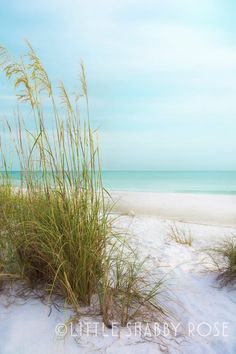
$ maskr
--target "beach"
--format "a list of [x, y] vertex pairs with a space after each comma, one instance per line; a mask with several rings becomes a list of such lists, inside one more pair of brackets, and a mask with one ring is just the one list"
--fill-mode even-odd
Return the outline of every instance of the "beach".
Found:
[[[160, 299], [170, 310], [179, 325], [175, 333], [162, 341], [158, 334], [154, 337], [144, 336], [145, 328], [142, 334], [130, 331], [126, 328], [113, 331], [103, 327], [101, 317], [86, 317], [82, 319], [83, 324], [97, 322], [97, 331], [92, 330], [88, 333], [78, 334], [78, 325], [71, 329], [67, 322], [72, 314], [67, 308], [59, 311], [40, 302], [32, 299], [27, 301], [17, 300], [10, 306], [3, 306], [8, 302], [2, 294], [0, 309], [0, 334], [1, 352], [5, 354], [39, 354], [64, 353], [68, 354], [83, 353], [99, 353], [150, 354], [168, 352], [172, 354], [182, 353], [203, 354], [234, 354], [236, 350], [235, 328], [236, 324], [235, 291], [227, 288], [220, 288], [216, 280], [217, 271], [207, 250], [229, 235], [236, 234], [236, 196], [218, 195], [200, 195], [186, 194], [134, 192], [119, 192], [111, 192], [112, 197], [115, 202], [115, 227], [120, 232], [127, 235], [127, 239], [136, 246], [142, 256], [147, 257], [149, 266], [165, 278], [166, 292], [160, 294]], [[191, 233], [192, 245], [179, 244], [168, 238], [169, 227], [174, 224], [179, 228]]]
[[51, 1], [3, 1], [0, 13], [1, 30], [0, 51], [0, 354], [236, 354], [236, 110], [235, 98], [236, 86], [236, 1], [188, 1], [184, 0], [114, 1], [71, 0]]
[[160, 218], [166, 218], [186, 222], [214, 225], [232, 226], [236, 226], [236, 195], [208, 194], [178, 193], [139, 192], [132, 192], [120, 191], [118, 192], [111, 192], [111, 195], [114, 202], [114, 210], [121, 213], [127, 214], [132, 213], [140, 215], [149, 215], [156, 216]]

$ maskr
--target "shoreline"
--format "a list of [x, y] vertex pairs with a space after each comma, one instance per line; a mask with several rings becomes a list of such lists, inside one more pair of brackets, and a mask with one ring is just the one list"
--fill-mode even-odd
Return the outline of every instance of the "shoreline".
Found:
[[114, 203], [113, 211], [123, 214], [136, 215], [146, 215], [155, 216], [172, 220], [194, 223], [232, 227], [236, 227], [236, 195], [208, 194], [182, 193], [149, 192], [109, 191], [110, 194]]

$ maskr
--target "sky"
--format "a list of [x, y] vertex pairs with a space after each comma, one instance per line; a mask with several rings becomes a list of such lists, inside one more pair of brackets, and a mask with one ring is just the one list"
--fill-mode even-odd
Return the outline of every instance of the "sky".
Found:
[[[71, 93], [78, 85], [80, 59], [85, 62], [87, 73], [91, 115], [94, 124], [99, 130], [103, 169], [108, 170], [236, 170], [236, 23], [235, 19], [236, 5], [234, 0], [104, 0], [43, 0], [39, 1], [19, 0], [2, 0], [0, 14], [0, 43], [16, 55], [24, 53], [25, 49], [24, 39], [29, 40], [39, 55], [53, 80], [63, 80]], [[13, 91], [0, 73], [0, 116], [11, 115], [13, 108]]]

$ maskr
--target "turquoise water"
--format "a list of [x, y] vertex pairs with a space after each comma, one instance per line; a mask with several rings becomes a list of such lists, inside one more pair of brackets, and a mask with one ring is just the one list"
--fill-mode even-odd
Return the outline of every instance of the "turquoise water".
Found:
[[140, 191], [168, 192], [197, 193], [226, 194], [236, 194], [236, 171], [167, 171], [105, 171], [103, 174], [103, 182], [105, 187], [109, 190]]
[[[169, 192], [190, 193], [225, 194], [236, 194], [236, 171], [103, 171], [103, 183], [105, 188], [109, 190], [138, 191]], [[14, 185], [18, 185], [20, 180], [20, 172], [16, 171], [11, 174]]]

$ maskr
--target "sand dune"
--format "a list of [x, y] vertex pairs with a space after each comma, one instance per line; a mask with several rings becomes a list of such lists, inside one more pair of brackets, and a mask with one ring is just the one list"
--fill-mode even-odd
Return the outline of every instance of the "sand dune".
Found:
[[[125, 233], [136, 246], [143, 257], [148, 257], [148, 261], [151, 267], [165, 277], [165, 282], [170, 292], [170, 298], [165, 296], [166, 292], [159, 294], [159, 300], [169, 308], [177, 322], [182, 324], [173, 338], [167, 338], [165, 342], [170, 354], [236, 354], [235, 328], [236, 324], [235, 291], [230, 291], [226, 288], [218, 288], [216, 280], [217, 273], [213, 272], [212, 263], [205, 250], [235, 231], [226, 227], [177, 223], [177, 225], [191, 231], [193, 239], [193, 246], [181, 245], [167, 239], [169, 220], [160, 220], [156, 217], [150, 216], [122, 216], [117, 219], [116, 224], [120, 231]], [[59, 311], [46, 305], [37, 300], [30, 299], [26, 302], [22, 299], [16, 299], [12, 305], [5, 307], [3, 303], [7, 303], [13, 299], [4, 299], [4, 294], [0, 299], [0, 354], [42, 354], [75, 354], [79, 353], [88, 354], [95, 353], [106, 354], [163, 354], [163, 348], [158, 345], [159, 337], [143, 338], [133, 332], [131, 336], [125, 327], [115, 332], [107, 328], [103, 333], [103, 324], [100, 316], [80, 318], [83, 323], [98, 323], [98, 334], [94, 333], [93, 326], [89, 333], [84, 332], [81, 336], [79, 331], [71, 332], [71, 328], [67, 324], [72, 314], [69, 309]], [[57, 330], [67, 328], [65, 335]]]

